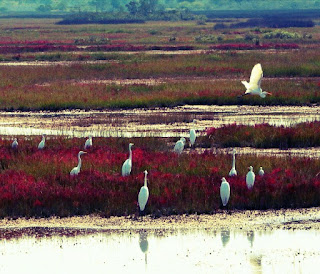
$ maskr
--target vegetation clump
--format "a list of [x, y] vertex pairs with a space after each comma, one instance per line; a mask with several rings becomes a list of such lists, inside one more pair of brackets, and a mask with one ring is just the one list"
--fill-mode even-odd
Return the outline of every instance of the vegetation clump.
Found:
[[278, 126], [278, 127], [267, 124], [258, 124], [254, 126], [250, 126], [233, 124], [221, 127], [222, 128], [211, 128], [207, 130], [207, 135], [204, 142], [211, 146], [226, 147], [243, 147], [266, 148], [277, 148], [284, 149], [291, 148], [314, 147], [320, 146], [320, 122], [315, 122], [305, 123], [301, 123], [291, 127]]
[[[320, 179], [318, 175], [319, 160], [306, 158], [261, 157], [241, 155], [237, 155], [237, 168], [238, 176], [231, 177], [227, 176], [231, 167], [231, 156], [209, 152], [178, 155], [164, 145], [163, 139], [139, 138], [128, 140], [113, 138], [95, 138], [94, 145], [82, 158], [82, 167], [79, 175], [71, 177], [68, 173], [77, 163], [77, 155], [86, 140], [82, 138], [47, 137], [46, 148], [40, 151], [36, 147], [39, 140], [35, 138], [19, 138], [19, 148], [12, 150], [10, 141], [5, 139], [0, 140], [1, 147], [0, 166], [0, 217], [39, 216], [66, 216], [96, 213], [105, 216], [134, 214], [137, 209], [137, 195], [143, 183], [144, 170], [148, 171], [150, 197], [146, 209], [146, 214], [162, 215], [200, 213], [211, 213], [221, 207], [220, 190], [221, 177], [226, 177], [230, 185], [231, 195], [228, 205], [230, 209], [258, 209], [307, 207], [320, 206]], [[121, 165], [127, 157], [127, 144], [131, 140], [134, 144], [131, 176], [121, 177]], [[262, 165], [266, 174], [262, 177], [257, 176], [253, 189], [248, 191], [245, 180], [247, 169], [252, 164], [255, 172]]]

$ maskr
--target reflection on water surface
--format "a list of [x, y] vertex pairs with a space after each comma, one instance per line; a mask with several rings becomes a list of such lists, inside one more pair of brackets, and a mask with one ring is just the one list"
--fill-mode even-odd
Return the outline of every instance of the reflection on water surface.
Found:
[[178, 273], [192, 273], [196, 271], [203, 273], [317, 273], [314, 267], [320, 260], [320, 232], [315, 230], [297, 230], [291, 231], [283, 230], [261, 231], [217, 231], [213, 228], [204, 230], [176, 230], [170, 231], [144, 230], [133, 232], [108, 231], [70, 237], [64, 236], [33, 237], [29, 236], [5, 240], [1, 240], [0, 248], [1, 260], [0, 269], [1, 273], [63, 273]]
[[184, 106], [183, 107], [167, 108], [122, 110], [94, 111], [83, 111], [39, 112], [4, 112], [0, 113], [0, 135], [39, 135], [43, 133], [50, 135], [63, 135], [75, 137], [83, 137], [91, 134], [96, 137], [174, 137], [187, 136], [193, 119], [198, 119], [194, 127], [199, 132], [211, 127], [220, 127], [224, 125], [235, 123], [249, 125], [264, 123], [275, 125], [291, 126], [303, 122], [320, 121], [320, 106], [308, 107], [286, 107], [274, 106], [270, 107], [254, 106]]

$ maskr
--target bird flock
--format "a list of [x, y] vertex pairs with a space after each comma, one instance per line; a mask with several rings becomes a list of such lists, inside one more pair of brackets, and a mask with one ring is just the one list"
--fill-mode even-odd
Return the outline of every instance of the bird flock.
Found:
[[[266, 98], [266, 95], [271, 95], [271, 93], [261, 90], [261, 81], [263, 74], [261, 64], [257, 63], [253, 68], [251, 74], [249, 83], [246, 81], [241, 81], [246, 88], [246, 92], [242, 96], [250, 94], [253, 95], [258, 95], [262, 98]], [[149, 197], [149, 192], [147, 184], [148, 180], [147, 178], [148, 172], [146, 169], [144, 172], [144, 184], [141, 188], [138, 195], [138, 203], [140, 212], [144, 211]], [[230, 185], [223, 176], [220, 188], [220, 195], [223, 206], [227, 206], [230, 196]], [[129, 157], [123, 163], [121, 172], [122, 176], [129, 176], [132, 169], [132, 149], [133, 143], [129, 143]], [[255, 174], [251, 165], [247, 174], [246, 175], [246, 184], [249, 190], [253, 188], [255, 180]], [[82, 162], [81, 155], [88, 153], [84, 151], [78, 151], [78, 164], [70, 172], [70, 176], [76, 176], [80, 173]], [[183, 151], [186, 144], [186, 139], [182, 136], [175, 144], [173, 150], [176, 153], [180, 155]], [[189, 132], [190, 143], [190, 147], [194, 146], [197, 137], [195, 129], [196, 119], [194, 119], [193, 122], [192, 127]], [[228, 175], [231, 177], [233, 176], [237, 176], [235, 155], [237, 150], [233, 149], [232, 154], [232, 166]], [[89, 135], [84, 145], [84, 150], [90, 149], [93, 146], [92, 135]], [[44, 149], [46, 140], [46, 135], [42, 133], [42, 138], [37, 148], [40, 150]], [[10, 146], [14, 149], [18, 149], [18, 142], [16, 137]], [[264, 176], [264, 171], [261, 166], [258, 175]]]

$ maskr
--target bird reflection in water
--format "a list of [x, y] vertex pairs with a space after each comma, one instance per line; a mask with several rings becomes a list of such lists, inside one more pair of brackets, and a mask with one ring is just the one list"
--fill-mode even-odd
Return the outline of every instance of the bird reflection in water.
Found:
[[252, 249], [253, 246], [254, 238], [254, 231], [248, 231], [247, 234], [247, 238], [250, 243]]
[[147, 232], [145, 230], [141, 230], [139, 233], [139, 245], [141, 250], [145, 255], [145, 264], [147, 267], [147, 257], [148, 247]]
[[252, 273], [262, 273], [262, 255], [252, 255], [249, 260], [252, 267]]
[[230, 231], [228, 230], [224, 230], [222, 231], [221, 232], [221, 239], [223, 247], [227, 247], [226, 246], [230, 240]]

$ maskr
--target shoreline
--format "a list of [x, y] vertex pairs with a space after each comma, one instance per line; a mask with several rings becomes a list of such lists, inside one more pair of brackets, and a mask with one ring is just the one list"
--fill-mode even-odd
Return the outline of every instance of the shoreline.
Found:
[[320, 230], [320, 207], [314, 207], [312, 208], [269, 210], [247, 210], [241, 211], [237, 210], [227, 211], [220, 210], [213, 214], [189, 215], [176, 215], [157, 218], [150, 216], [136, 217], [132, 215], [123, 217], [112, 217], [106, 218], [95, 215], [78, 216], [61, 218], [57, 217], [43, 218], [35, 218], [1, 219], [0, 224], [1, 238], [15, 238], [27, 235], [31, 236], [35, 234], [45, 236], [59, 235], [70, 236], [103, 232], [115, 233], [136, 232], [143, 230], [161, 231], [207, 229], [224, 230], [262, 231], [278, 229], [287, 230], [310, 230], [308, 229]]

